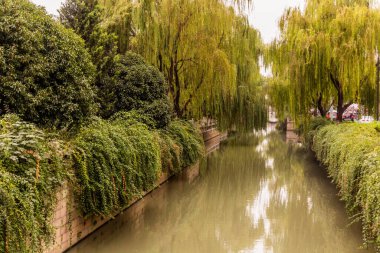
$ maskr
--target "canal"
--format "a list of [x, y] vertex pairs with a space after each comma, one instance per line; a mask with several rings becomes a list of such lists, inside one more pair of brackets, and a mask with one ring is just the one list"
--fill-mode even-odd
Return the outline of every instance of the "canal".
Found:
[[232, 252], [275, 253], [351, 253], [372, 251], [360, 249], [361, 243], [361, 233], [359, 225], [347, 226], [350, 222], [345, 212], [344, 205], [337, 197], [337, 190], [327, 177], [323, 168], [319, 166], [311, 153], [303, 151], [295, 146], [287, 144], [283, 136], [275, 132], [262, 132], [228, 139], [219, 150], [211, 154], [201, 163], [199, 172], [177, 176], [150, 194], [70, 250], [69, 253], [214, 253]]

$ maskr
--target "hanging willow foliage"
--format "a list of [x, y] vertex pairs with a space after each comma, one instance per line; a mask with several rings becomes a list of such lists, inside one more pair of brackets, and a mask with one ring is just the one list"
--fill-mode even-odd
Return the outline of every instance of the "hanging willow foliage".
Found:
[[375, 59], [376, 51], [380, 45], [380, 11], [369, 6], [369, 1], [308, 0], [304, 12], [297, 8], [289, 9], [285, 12], [279, 23], [281, 34], [280, 38], [271, 45], [268, 56], [272, 64], [273, 72], [281, 78], [288, 80], [288, 85], [291, 104], [290, 111], [297, 119], [300, 115], [307, 116], [311, 108], [318, 108], [321, 114], [325, 114], [331, 103], [337, 106], [338, 114], [338, 120], [340, 120], [345, 109], [354, 102], [366, 101], [368, 105], [373, 98], [373, 93], [369, 94], [363, 91], [361, 87], [368, 87], [373, 88], [375, 83]]
[[[150, 63], [158, 67], [160, 71], [164, 73], [169, 86], [169, 95], [174, 105], [174, 109], [178, 116], [198, 119], [204, 116], [211, 117], [225, 122], [226, 126], [236, 119], [236, 111], [240, 112], [242, 104], [253, 107], [246, 110], [245, 115], [241, 114], [238, 122], [244, 122], [243, 117], [247, 118], [246, 122], [259, 126], [265, 118], [265, 106], [259, 106], [261, 94], [259, 96], [261, 82], [258, 61], [262, 45], [259, 33], [249, 25], [247, 17], [238, 15], [233, 7], [227, 7], [224, 1], [216, 0], [193, 1], [189, 0], [174, 1], [166, 0], [159, 1], [145, 0], [136, 1], [122, 0], [114, 1], [104, 0], [100, 2], [106, 10], [104, 24], [119, 36], [119, 49], [121, 54], [130, 49], [139, 53]], [[245, 1], [235, 1], [238, 6], [244, 6]], [[250, 94], [241, 91], [248, 90]]]

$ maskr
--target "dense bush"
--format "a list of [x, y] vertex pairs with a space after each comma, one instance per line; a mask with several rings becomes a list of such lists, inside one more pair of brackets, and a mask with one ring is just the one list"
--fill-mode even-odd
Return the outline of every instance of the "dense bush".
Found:
[[189, 166], [195, 163], [204, 153], [204, 145], [202, 136], [198, 129], [195, 128], [192, 123], [185, 121], [179, 120], [175, 120], [170, 123], [166, 129], [162, 129], [159, 131], [160, 135], [161, 159], [163, 168], [168, 169], [172, 172], [176, 173], [180, 171], [185, 167]]
[[374, 242], [377, 248], [377, 252], [380, 252], [380, 157], [380, 136], [378, 124], [365, 124], [347, 123], [338, 125], [330, 125], [320, 128], [315, 134], [313, 140], [313, 148], [318, 159], [327, 166], [328, 172], [335, 183], [339, 186], [341, 198], [346, 202], [346, 206], [350, 214], [362, 222], [363, 226], [363, 233], [365, 245]]
[[0, 115], [7, 113], [17, 113], [25, 120], [30, 121], [42, 126], [61, 128], [70, 127], [81, 122], [94, 112], [94, 95], [91, 88], [92, 78], [94, 74], [94, 67], [81, 39], [71, 31], [65, 28], [46, 14], [44, 10], [35, 6], [27, 0], [2, 0], [0, 8]]
[[305, 144], [309, 147], [312, 147], [313, 142], [313, 138], [316, 133], [321, 127], [332, 124], [332, 121], [322, 117], [316, 117], [311, 120], [312, 121], [307, 122], [303, 122], [305, 123], [300, 128], [300, 134], [303, 136]]
[[181, 161], [180, 165], [182, 168], [190, 165], [195, 163], [204, 152], [203, 147], [204, 147], [202, 135], [200, 133], [191, 123], [183, 120], [178, 120], [171, 122], [166, 133], [180, 145], [182, 150], [181, 155]]
[[55, 191], [66, 176], [67, 172], [66, 167], [63, 160], [64, 156], [69, 154], [62, 142], [56, 140], [37, 129], [34, 125], [20, 121], [16, 116], [6, 116], [0, 120], [0, 246], [1, 252], [36, 252], [42, 252], [41, 242], [48, 244], [51, 240], [53, 234], [51, 224], [50, 224], [55, 202]]
[[120, 113], [108, 121], [98, 119], [93, 124], [82, 130], [74, 142], [76, 149], [74, 156], [75, 168], [78, 179], [78, 190], [77, 194], [80, 199], [80, 207], [84, 216], [94, 215], [109, 215], [122, 208], [134, 197], [138, 196], [144, 191], [152, 189], [162, 170], [162, 166], [168, 166], [171, 171], [177, 172], [182, 168], [195, 162], [202, 153], [203, 141], [199, 134], [192, 125], [182, 122], [173, 122], [168, 126], [168, 130], [150, 130], [144, 122], [150, 122], [147, 118], [139, 119], [135, 111], [127, 113]]
[[104, 86], [100, 88], [102, 116], [109, 117], [115, 113], [120, 111], [139, 110], [143, 113], [150, 114], [155, 120], [158, 127], [164, 127], [169, 123], [171, 112], [171, 107], [167, 95], [167, 87], [163, 76], [156, 67], [147, 65], [141, 56], [133, 53], [128, 53], [119, 59], [112, 70], [108, 75], [111, 77]]

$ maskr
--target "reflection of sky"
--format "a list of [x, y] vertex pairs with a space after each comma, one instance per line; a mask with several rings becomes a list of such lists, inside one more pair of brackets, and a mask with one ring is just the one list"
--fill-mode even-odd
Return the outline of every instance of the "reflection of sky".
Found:
[[268, 141], [269, 140], [265, 139], [258, 145], [257, 144], [256, 151], [260, 153], [265, 153], [267, 151], [268, 147]]
[[261, 240], [256, 240], [255, 244], [254, 244], [253, 248], [249, 249], [245, 249], [238, 252], [240, 253], [273, 253], [273, 247], [269, 247], [265, 245], [265, 240], [263, 239], [259, 239]]
[[274, 159], [272, 158], [267, 158], [267, 160], [265, 162], [265, 167], [267, 168], [274, 169]]
[[239, 252], [243, 253], [247, 253], [251, 252], [258, 253], [269, 253], [273, 252], [273, 246], [266, 246], [265, 242], [267, 237], [271, 235], [271, 222], [269, 218], [268, 220], [267, 214], [267, 210], [270, 204], [271, 200], [273, 196], [273, 192], [271, 192], [269, 188], [270, 182], [266, 180], [261, 186], [261, 188], [259, 192], [252, 203], [247, 205], [246, 210], [246, 215], [250, 217], [253, 226], [256, 230], [262, 222], [264, 229], [264, 235], [261, 235], [259, 239], [255, 241], [251, 248], [242, 250]]
[[[276, 189], [273, 187], [276, 183], [278, 181], [276, 175], [273, 174], [264, 181], [260, 183], [260, 189], [253, 200], [246, 205], [246, 215], [250, 218], [252, 225], [256, 231], [262, 223], [265, 232], [258, 239], [254, 241], [253, 245], [249, 248], [239, 251], [239, 253], [273, 253], [273, 245], [266, 245], [266, 240], [272, 235], [271, 226], [271, 220], [268, 216], [267, 211], [269, 207], [274, 201], [278, 201], [279, 204], [286, 207], [289, 199], [289, 194], [286, 184]], [[268, 169], [274, 170], [274, 158], [267, 155], [269, 140], [265, 138], [257, 145], [256, 150], [262, 157], [266, 157], [265, 164], [265, 168]], [[256, 135], [267, 136], [267, 132], [261, 132]]]

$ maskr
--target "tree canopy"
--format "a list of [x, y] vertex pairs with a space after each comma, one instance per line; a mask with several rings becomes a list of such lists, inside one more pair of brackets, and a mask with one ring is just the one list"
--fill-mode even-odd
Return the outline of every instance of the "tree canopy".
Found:
[[45, 11], [26, 0], [2, 0], [0, 8], [0, 115], [7, 113], [17, 113], [25, 120], [33, 122], [43, 126], [59, 128], [70, 127], [79, 123], [93, 114], [95, 109], [94, 94], [91, 88], [94, 72], [94, 67], [81, 39], [73, 32], [66, 29], [47, 15]]
[[[171, 1], [167, 0], [159, 1], [143, 0], [135, 2], [127, 0], [109, 1], [105, 0], [101, 3], [105, 10], [105, 16], [104, 25], [118, 36], [118, 46], [120, 54], [129, 49], [140, 54], [150, 63], [156, 66], [164, 75], [168, 84], [168, 90], [175, 112], [179, 117], [200, 118], [204, 116], [216, 118], [220, 121], [232, 122], [239, 118], [237, 122], [244, 121], [243, 115], [248, 118], [247, 122], [254, 122], [258, 124], [265, 116], [265, 110], [259, 104], [261, 81], [258, 61], [262, 46], [260, 34], [249, 25], [247, 17], [241, 15], [232, 7], [228, 7], [224, 1], [216, 0], [189, 1], [191, 0]], [[248, 105], [247, 112], [240, 109], [242, 104]], [[260, 117], [256, 116], [259, 111]]]
[[375, 57], [380, 44], [380, 36], [378, 32], [380, 28], [380, 12], [372, 8], [369, 1], [357, 1], [307, 0], [305, 10], [293, 8], [286, 10], [279, 23], [281, 34], [280, 38], [271, 45], [269, 56], [271, 60], [274, 74], [283, 79], [288, 80], [288, 85], [291, 110], [294, 116], [309, 115], [311, 108], [318, 108], [323, 116], [331, 104], [337, 105], [338, 120], [342, 121], [342, 115], [346, 108], [354, 102], [373, 100], [373, 93], [371, 98], [363, 91], [362, 87], [374, 88], [375, 82]]
[[[118, 53], [122, 55], [131, 50], [141, 55], [151, 64], [155, 66], [163, 73], [168, 85], [167, 91], [177, 116], [191, 118], [211, 117], [219, 120], [221, 126], [229, 127], [237, 122], [260, 126], [265, 120], [265, 106], [263, 106], [263, 96], [259, 95], [262, 87], [258, 64], [262, 46], [260, 34], [249, 25], [247, 17], [240, 14], [237, 9], [246, 7], [251, 1], [239, 1], [229, 2], [221, 0], [203, 1], [192, 1], [188, 0], [174, 1], [164, 0], [160, 1], [144, 0], [135, 1], [125, 0], [105, 0], [101, 1], [93, 0], [68, 0], [61, 10], [61, 20], [65, 25], [74, 29], [86, 40], [88, 47], [91, 52], [91, 32], [96, 27], [100, 27], [109, 34], [116, 35]], [[112, 73], [106, 73], [97, 85], [101, 91], [108, 85]]]

